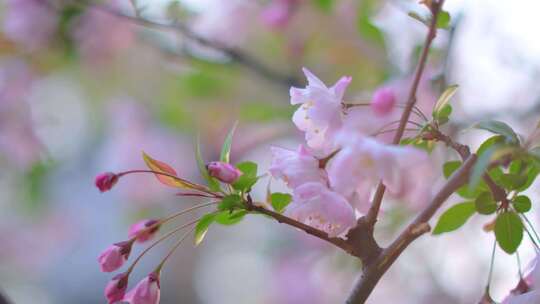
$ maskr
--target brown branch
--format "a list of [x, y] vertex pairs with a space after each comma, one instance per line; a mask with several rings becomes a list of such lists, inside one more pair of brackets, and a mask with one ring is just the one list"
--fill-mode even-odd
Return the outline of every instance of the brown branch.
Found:
[[366, 266], [360, 278], [356, 284], [346, 303], [349, 304], [360, 304], [365, 302], [382, 276], [409, 245], [420, 236], [429, 231], [429, 227], [428, 222], [447, 199], [454, 192], [468, 181], [471, 169], [476, 162], [476, 155], [471, 154], [464, 163], [450, 178], [434, 197], [429, 204], [415, 219], [396, 239], [390, 246], [382, 251], [373, 262]]
[[[394, 144], [399, 144], [403, 135], [412, 110], [414, 108], [416, 101], [416, 95], [422, 75], [426, 65], [429, 52], [432, 42], [436, 36], [438, 14], [442, 7], [444, 0], [434, 1], [433, 0], [431, 9], [432, 13], [431, 21], [420, 58], [417, 66], [415, 74], [402, 115], [400, 120], [399, 125], [392, 142]], [[366, 217], [367, 222], [372, 226], [374, 226], [381, 207], [383, 197], [385, 192], [385, 186], [381, 181], [378, 186], [371, 206]]]
[[326, 241], [342, 249], [352, 255], [357, 257], [357, 254], [349, 244], [346, 240], [338, 237], [331, 237], [325, 232], [286, 216], [282, 214], [265, 208], [252, 203], [249, 197], [246, 203], [248, 211], [254, 211], [268, 216], [273, 218], [279, 222], [299, 229], [309, 234], [318, 238]]
[[[286, 75], [276, 71], [262, 63], [250, 55], [239, 49], [229, 47], [217, 41], [207, 39], [195, 33], [187, 26], [183, 23], [178, 22], [172, 23], [163, 23], [140, 17], [139, 14], [132, 16], [124, 14], [115, 9], [104, 4], [95, 4], [88, 1], [73, 1], [74, 4], [95, 9], [125, 20], [137, 25], [164, 31], [171, 31], [179, 33], [185, 37], [205, 47], [207, 47], [222, 53], [233, 61], [255, 72], [264, 78], [276, 83], [288, 87], [293, 86], [297, 86], [302, 83], [296, 76]], [[58, 9], [54, 4], [44, 1], [45, 4], [52, 8]], [[166, 52], [169, 55], [179, 55], [176, 53]]]

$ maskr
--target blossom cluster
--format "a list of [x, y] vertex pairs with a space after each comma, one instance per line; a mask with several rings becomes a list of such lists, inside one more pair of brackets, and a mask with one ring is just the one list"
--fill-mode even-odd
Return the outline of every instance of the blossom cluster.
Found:
[[344, 100], [344, 94], [351, 81], [351, 77], [342, 77], [332, 87], [328, 87], [307, 69], [303, 69], [309, 84], [304, 88], [290, 88], [291, 104], [300, 106], [294, 114], [293, 121], [298, 128], [305, 133], [306, 143], [293, 150], [277, 147], [272, 148], [273, 159], [270, 171], [273, 177], [283, 180], [293, 191], [293, 200], [286, 210], [287, 215], [297, 220], [327, 232], [331, 236], [338, 236], [347, 232], [356, 222], [356, 217], [366, 211], [369, 207], [374, 188], [381, 181], [393, 197], [406, 202], [411, 206], [420, 206], [430, 200], [433, 172], [428, 153], [415, 147], [386, 144], [374, 135], [351, 127], [368, 115], [383, 117], [391, 115], [397, 105], [395, 94], [391, 88], [383, 87], [375, 91], [369, 104], [347, 104]]

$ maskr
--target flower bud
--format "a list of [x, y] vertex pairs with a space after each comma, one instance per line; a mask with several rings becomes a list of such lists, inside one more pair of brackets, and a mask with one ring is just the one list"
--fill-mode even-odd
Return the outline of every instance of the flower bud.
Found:
[[392, 111], [396, 101], [396, 97], [394, 91], [387, 87], [381, 87], [374, 92], [371, 103], [371, 107], [375, 114], [382, 116], [389, 114]]
[[101, 191], [99, 192], [104, 192], [109, 190], [117, 183], [118, 179], [118, 175], [115, 174], [111, 172], [104, 172], [106, 173], [99, 174], [95, 179], [95, 183], [96, 187]]
[[211, 162], [206, 166], [210, 176], [214, 177], [222, 182], [229, 184], [234, 183], [242, 174], [242, 172], [232, 165], [228, 163], [214, 161], [216, 162]]
[[117, 275], [106, 285], [105, 290], [105, 296], [109, 304], [117, 303], [123, 299], [128, 285], [128, 279], [129, 277], [127, 273], [122, 273]]
[[160, 299], [160, 289], [159, 274], [153, 272], [146, 277], [142, 280], [130, 291], [126, 294], [123, 300], [131, 304], [158, 304]]
[[132, 242], [128, 241], [114, 244], [110, 246], [104, 251], [99, 255], [98, 260], [102, 272], [112, 272], [120, 268], [128, 258], [131, 251]]
[[[131, 238], [136, 237], [137, 242], [141, 243], [146, 241], [152, 238], [160, 228], [160, 225], [155, 224], [159, 221], [154, 219], [148, 220], [150, 219], [146, 219], [138, 222], [134, 224], [129, 228], [128, 232], [128, 236]], [[154, 227], [151, 226], [155, 225]]]

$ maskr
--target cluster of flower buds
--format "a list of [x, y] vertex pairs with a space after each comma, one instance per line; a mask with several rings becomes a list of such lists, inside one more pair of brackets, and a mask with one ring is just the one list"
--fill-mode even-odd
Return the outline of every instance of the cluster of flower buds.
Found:
[[[156, 241], [144, 250], [134, 261], [128, 270], [113, 277], [105, 289], [105, 296], [110, 304], [122, 301], [134, 304], [158, 304], [160, 297], [160, 281], [159, 274], [165, 262], [186, 237], [188, 233], [183, 236], [177, 244], [153, 271], [136, 285], [131, 291], [127, 292], [129, 276], [138, 262], [146, 252], [162, 241], [170, 237], [180, 230], [194, 225], [198, 221], [193, 221], [174, 229]], [[131, 225], [128, 231], [129, 240], [116, 243], [110, 246], [99, 255], [98, 260], [102, 272], [114, 272], [121, 268], [129, 258], [134, 243], [144, 243], [154, 238], [164, 224], [181, 215], [206, 206], [216, 206], [216, 201], [188, 208], [163, 219], [143, 219]], [[178, 194], [218, 199], [223, 198], [222, 193], [213, 192], [205, 186], [196, 184], [178, 177], [176, 171], [165, 163], [154, 159], [143, 153], [144, 159], [150, 170], [134, 170], [118, 173], [107, 172], [98, 175], [95, 179], [95, 186], [102, 192], [108, 191], [125, 175], [140, 173], [154, 174], [160, 182], [171, 187], [195, 191], [187, 193], [182, 192]], [[239, 169], [225, 162], [219, 161], [207, 163], [206, 170], [210, 177], [227, 184], [233, 184], [243, 174]]]

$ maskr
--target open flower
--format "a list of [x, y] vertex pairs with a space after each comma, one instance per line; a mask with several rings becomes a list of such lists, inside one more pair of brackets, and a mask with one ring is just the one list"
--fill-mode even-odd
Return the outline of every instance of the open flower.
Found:
[[131, 251], [132, 242], [120, 242], [122, 243], [117, 243], [110, 246], [104, 251], [99, 255], [98, 260], [102, 272], [112, 272], [120, 268], [128, 258]]
[[[155, 224], [159, 221], [153, 219], [151, 220], [146, 219], [138, 222], [129, 227], [128, 236], [131, 238], [136, 237], [137, 242], [141, 243], [146, 241], [152, 238], [156, 233], [159, 229], [159, 225]], [[152, 225], [157, 225], [156, 226], [149, 229]]]
[[329, 236], [334, 237], [344, 233], [355, 224], [355, 218], [354, 211], [345, 198], [339, 194], [328, 189], [325, 185], [315, 182], [309, 182], [298, 187], [294, 190], [292, 203], [286, 209], [285, 214], [297, 220], [313, 227], [327, 232]]
[[432, 167], [427, 154], [423, 151], [416, 148], [382, 144], [371, 138], [352, 135], [338, 140], [344, 144], [339, 152], [330, 162], [328, 167], [329, 181], [332, 188], [346, 197], [357, 196], [360, 200], [361, 205], [366, 203], [369, 198], [372, 189], [381, 179], [391, 194], [412, 204], [417, 206], [425, 203], [429, 198], [432, 181]]
[[126, 273], [122, 273], [117, 275], [106, 285], [105, 292], [105, 296], [109, 304], [117, 303], [123, 299], [127, 288], [129, 275]]
[[293, 115], [293, 121], [300, 130], [306, 132], [305, 136], [308, 146], [315, 150], [320, 154], [327, 154], [332, 152], [333, 144], [332, 138], [336, 131], [341, 127], [342, 121], [342, 102], [345, 91], [352, 79], [351, 77], [343, 77], [333, 86], [329, 88], [319, 79], [307, 69], [302, 69], [308, 80], [308, 85], [303, 89], [294, 87], [290, 88], [291, 104], [295, 105], [302, 104]]
[[290, 188], [295, 188], [307, 182], [318, 182], [326, 185], [326, 175], [325, 171], [319, 168], [319, 160], [312, 156], [303, 145], [300, 145], [298, 149], [295, 151], [278, 147], [271, 147], [272, 155], [272, 162], [269, 170], [273, 177], [284, 180]]
[[159, 275], [155, 272], [150, 274], [142, 280], [130, 291], [126, 294], [123, 300], [131, 304], [158, 304], [160, 299], [160, 290]]

